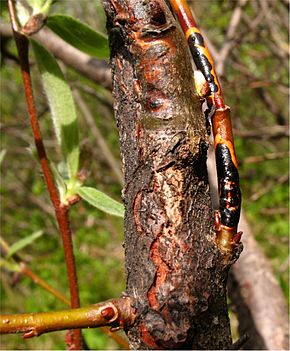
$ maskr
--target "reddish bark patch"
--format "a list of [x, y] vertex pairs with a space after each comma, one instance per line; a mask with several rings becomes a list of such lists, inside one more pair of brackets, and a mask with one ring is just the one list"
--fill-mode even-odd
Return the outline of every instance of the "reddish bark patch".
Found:
[[154, 309], [158, 309], [159, 307], [159, 303], [157, 295], [158, 293], [158, 289], [166, 280], [167, 275], [169, 270], [166, 264], [162, 259], [159, 252], [160, 241], [158, 237], [153, 243], [151, 247], [151, 258], [157, 268], [153, 284], [152, 285], [147, 294], [149, 305]]

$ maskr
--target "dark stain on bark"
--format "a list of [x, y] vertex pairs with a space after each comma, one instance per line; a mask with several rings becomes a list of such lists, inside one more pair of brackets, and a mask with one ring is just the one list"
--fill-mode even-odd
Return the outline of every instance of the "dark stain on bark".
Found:
[[123, 195], [125, 206], [125, 245], [127, 293], [133, 299], [137, 314], [136, 322], [127, 332], [131, 347], [135, 349], [224, 349], [230, 346], [231, 339], [226, 300], [226, 283], [228, 267], [224, 266], [216, 244], [206, 167], [206, 158], [208, 143], [205, 122], [201, 114], [200, 103], [193, 89], [191, 64], [185, 42], [170, 12], [163, 1], [104, 0], [103, 4], [108, 18], [108, 29], [111, 46], [111, 59], [113, 74], [116, 119], [119, 129], [125, 180]]

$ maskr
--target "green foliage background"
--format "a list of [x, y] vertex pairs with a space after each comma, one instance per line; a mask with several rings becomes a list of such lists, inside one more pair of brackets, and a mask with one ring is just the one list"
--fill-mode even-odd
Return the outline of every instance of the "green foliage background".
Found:
[[[288, 298], [288, 203], [289, 199], [288, 184], [288, 158], [284, 155], [288, 150], [288, 136], [271, 137], [260, 135], [254, 138], [241, 137], [243, 131], [258, 131], [264, 128], [271, 130], [278, 124], [277, 115], [283, 116], [288, 125], [288, 74], [287, 59], [275, 54], [275, 47], [280, 45], [272, 38], [266, 18], [261, 18], [255, 30], [250, 31], [245, 19], [241, 26], [236, 44], [230, 52], [222, 79], [222, 83], [227, 103], [231, 106], [237, 153], [240, 164], [240, 173], [243, 196], [243, 205], [256, 237], [271, 263], [285, 294]], [[2, 57], [1, 76], [1, 151], [5, 148], [7, 152], [1, 165], [1, 231], [4, 238], [10, 245], [38, 230], [43, 230], [44, 234], [19, 254], [34, 272], [68, 297], [68, 288], [64, 260], [59, 234], [35, 153], [25, 104], [19, 66], [13, 61]], [[81, 299], [82, 306], [120, 295], [126, 289], [123, 264], [123, 228], [121, 219], [104, 214], [82, 201], [71, 210], [71, 221], [73, 230]], [[15, 313], [53, 310], [67, 308], [31, 280], [5, 269], [1, 274], [1, 312]], [[95, 121], [119, 163], [118, 133], [110, 106], [112, 102], [110, 93], [63, 65], [65, 74], [72, 87], [78, 87], [95, 117]], [[84, 119], [79, 115], [79, 125], [83, 164], [90, 171], [86, 185], [96, 187], [120, 201], [121, 188], [108, 166]], [[217, 49], [223, 47], [225, 35], [236, 1], [195, 1], [193, 5], [198, 22]], [[70, 15], [105, 33], [105, 18], [99, 1], [82, 0], [55, 2], [52, 12]], [[55, 161], [61, 161], [60, 152], [57, 146], [46, 101], [40, 83], [40, 78], [36, 67], [32, 64], [33, 81], [41, 126], [49, 157]], [[59, 332], [24, 341], [19, 335], [2, 336], [1, 349], [64, 349], [64, 332]], [[117, 349], [118, 345], [98, 330], [89, 330], [84, 332], [88, 345], [93, 349]], [[282, 19], [279, 23], [275, 22], [281, 38], [288, 44], [287, 25], [283, 22], [285, 7], [282, 1], [273, 1], [272, 10], [276, 18]], [[244, 9], [244, 17], [252, 23], [259, 14], [258, 2], [250, 1]], [[273, 114], [259, 95], [261, 88], [270, 96], [279, 113]], [[269, 155], [282, 152], [284, 156], [260, 162], [249, 163], [249, 157]], [[9, 52], [16, 54], [14, 43], [10, 40], [7, 45]], [[6, 21], [7, 17], [4, 10], [1, 20]]]

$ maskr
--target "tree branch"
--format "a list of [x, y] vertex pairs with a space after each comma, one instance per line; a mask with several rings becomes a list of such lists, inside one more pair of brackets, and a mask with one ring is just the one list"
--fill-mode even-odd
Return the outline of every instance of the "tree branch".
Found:
[[218, 60], [217, 58], [216, 70], [219, 75], [223, 75], [224, 73], [224, 69], [227, 58], [231, 50], [236, 44], [235, 37], [238, 31], [238, 29], [240, 22], [242, 18], [242, 13], [243, 7], [247, 4], [248, 0], [239, 0], [232, 14], [232, 15], [227, 31], [224, 44], [223, 45], [217, 56]]
[[[70, 225], [68, 213], [68, 207], [62, 205], [59, 196], [57, 189], [55, 185], [52, 173], [47, 156], [41, 133], [34, 101], [30, 71], [28, 52], [29, 44], [28, 39], [23, 35], [17, 31], [17, 23], [13, 1], [9, 0], [8, 2], [14, 37], [18, 52], [24, 88], [31, 126], [36, 147], [42, 170], [49, 194], [52, 203], [54, 207], [55, 213], [62, 239], [69, 284], [71, 299], [71, 307], [76, 308], [80, 306], [79, 295], [75, 262], [73, 250], [73, 245]], [[81, 349], [82, 345], [81, 330], [74, 330], [74, 338], [71, 345], [77, 349]]]
[[[107, 62], [103, 60], [98, 60], [89, 56], [86, 54], [76, 49], [67, 43], [48, 29], [43, 27], [40, 31], [32, 36], [36, 40], [45, 47], [56, 57], [61, 60], [66, 64], [93, 81], [94, 81], [107, 89], [112, 89], [111, 71]], [[12, 36], [11, 27], [7, 23], [0, 22], [0, 31], [1, 35], [7, 37]]]
[[242, 138], [249, 139], [247, 138], [260, 139], [266, 139], [266, 140], [279, 138], [277, 139], [279, 139], [283, 137], [289, 137], [289, 125], [282, 126], [280, 125], [273, 125], [275, 126], [271, 126], [256, 128], [252, 130], [248, 130], [234, 129], [234, 134], [239, 137]]
[[24, 333], [23, 338], [29, 338], [49, 332], [69, 329], [84, 328], [93, 328], [107, 326], [111, 326], [117, 330], [119, 327], [126, 328], [134, 322], [134, 314], [131, 307], [131, 300], [127, 297], [122, 297], [122, 298], [110, 300], [87, 307], [61, 311], [37, 313], [30, 313], [13, 315], [5, 314], [1, 315], [0, 320], [0, 330], [1, 334], [16, 333]]
[[213, 221], [205, 163], [208, 138], [199, 100], [194, 92], [190, 59], [185, 41], [164, 1], [145, 2], [141, 0], [126, 0], [121, 2], [103, 0], [108, 19], [108, 29], [111, 47], [116, 118], [120, 133], [120, 141], [125, 173], [125, 184], [123, 192], [126, 212], [125, 219], [125, 249], [127, 284], [127, 293], [134, 298], [137, 317], [128, 334], [131, 349], [174, 349], [178, 348], [197, 349], [219, 349], [230, 347], [231, 340], [227, 310], [225, 285], [228, 265], [224, 263], [223, 252], [217, 246], [212, 228]]

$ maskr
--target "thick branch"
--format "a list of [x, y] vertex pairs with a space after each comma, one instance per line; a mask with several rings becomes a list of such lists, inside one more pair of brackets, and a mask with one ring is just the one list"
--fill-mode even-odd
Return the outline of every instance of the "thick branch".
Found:
[[108, 25], [111, 48], [116, 116], [120, 132], [120, 141], [125, 173], [124, 199], [126, 211], [125, 222], [125, 248], [127, 279], [127, 293], [134, 298], [137, 316], [135, 324], [127, 332], [133, 349], [174, 349], [178, 348], [219, 349], [230, 347], [231, 341], [226, 301], [226, 281], [228, 266], [224, 266], [222, 255], [217, 246], [212, 228], [213, 214], [211, 208], [205, 161], [208, 141], [204, 118], [201, 113], [200, 101], [194, 94], [190, 60], [184, 39], [164, 2], [160, 0], [147, 2], [128, 0], [120, 2], [103, 0], [108, 19]]

